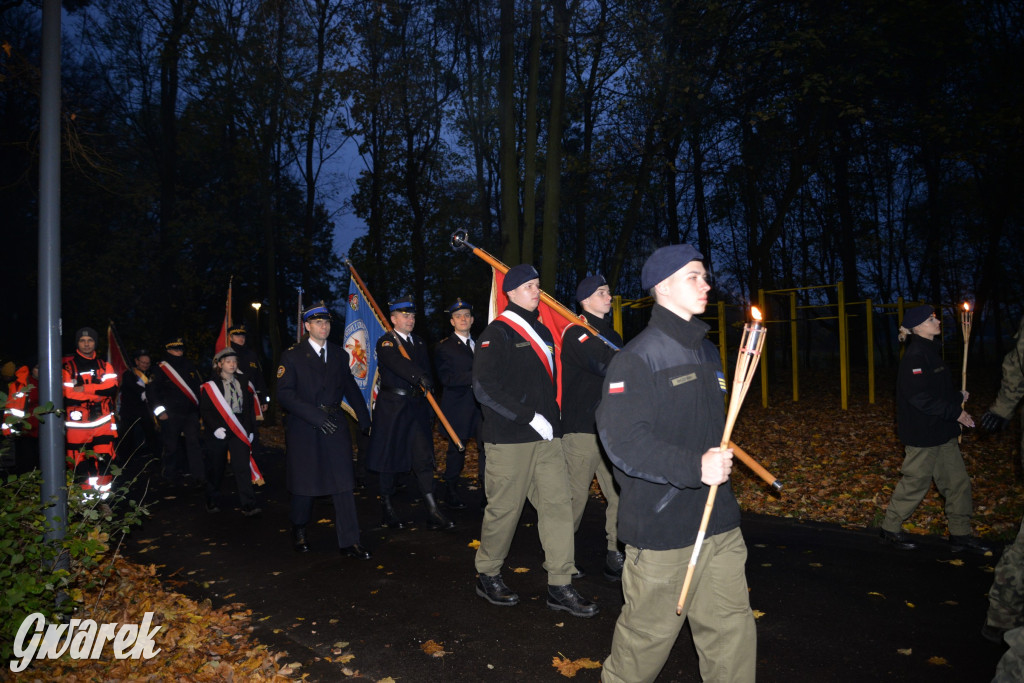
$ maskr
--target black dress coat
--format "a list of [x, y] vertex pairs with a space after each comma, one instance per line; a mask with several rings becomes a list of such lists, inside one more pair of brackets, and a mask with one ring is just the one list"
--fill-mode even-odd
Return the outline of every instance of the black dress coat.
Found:
[[288, 490], [293, 494], [307, 496], [329, 495], [354, 490], [351, 437], [343, 414], [339, 413], [335, 419], [340, 428], [333, 434], [327, 436], [319, 428], [327, 415], [320, 405], [339, 407], [344, 397], [355, 411], [362, 431], [370, 428], [370, 416], [360, 389], [349, 369], [349, 356], [342, 347], [328, 341], [326, 364], [317, 356], [308, 340], [304, 339], [282, 353], [277, 373], [277, 400], [285, 411], [287, 480]]
[[435, 350], [435, 359], [438, 376], [443, 388], [440, 406], [445, 416], [460, 439], [464, 441], [469, 438], [477, 436], [477, 428], [480, 422], [480, 407], [473, 393], [472, 376], [474, 353], [457, 335], [453, 334], [438, 344]]
[[[374, 472], [393, 473], [408, 472], [412, 467], [413, 451], [430, 450], [429, 457], [433, 458], [432, 418], [430, 406], [419, 386], [420, 377], [431, 377], [429, 352], [423, 341], [415, 335], [410, 335], [411, 342], [405, 342], [398, 334], [390, 333], [379, 338], [376, 348], [380, 386], [373, 414], [373, 430], [367, 455], [367, 468]], [[402, 356], [398, 343], [409, 353], [409, 360]], [[405, 394], [394, 393], [393, 388]]]

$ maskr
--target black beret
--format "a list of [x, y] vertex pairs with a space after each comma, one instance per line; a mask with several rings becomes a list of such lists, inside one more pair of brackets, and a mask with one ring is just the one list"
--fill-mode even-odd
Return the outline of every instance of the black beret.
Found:
[[533, 279], [539, 278], [539, 274], [533, 266], [529, 264], [520, 264], [509, 269], [506, 273], [503, 282], [502, 291], [508, 292], [513, 290], [525, 283]]
[[389, 312], [404, 312], [415, 313], [415, 303], [411, 295], [407, 295], [389, 302]]
[[472, 313], [473, 309], [473, 306], [467, 302], [463, 301], [461, 298], [457, 298], [455, 302], [447, 308], [449, 314], [453, 314], [459, 310], [465, 309]]
[[605, 278], [600, 274], [589, 276], [580, 282], [576, 290], [576, 299], [579, 303], [590, 297], [599, 287], [607, 285]]
[[330, 321], [332, 318], [330, 313], [322, 300], [321, 301], [305, 309], [302, 313], [303, 322], [308, 322], [312, 320], [325, 320]]
[[690, 244], [677, 244], [659, 248], [647, 259], [643, 266], [641, 276], [641, 285], [644, 290], [649, 290], [670, 276], [691, 261], [701, 261], [705, 257]]
[[928, 320], [934, 312], [934, 308], [930, 305], [924, 304], [908, 309], [904, 313], [902, 326], [910, 330]]

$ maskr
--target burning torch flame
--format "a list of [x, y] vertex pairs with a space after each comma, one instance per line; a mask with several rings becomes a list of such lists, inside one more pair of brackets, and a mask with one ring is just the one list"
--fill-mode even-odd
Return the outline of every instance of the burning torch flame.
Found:
[[759, 322], [763, 319], [760, 311], [756, 306], [751, 306], [751, 314], [754, 321]]
[[965, 301], [963, 305], [964, 311], [968, 311], [970, 310], [969, 303]]

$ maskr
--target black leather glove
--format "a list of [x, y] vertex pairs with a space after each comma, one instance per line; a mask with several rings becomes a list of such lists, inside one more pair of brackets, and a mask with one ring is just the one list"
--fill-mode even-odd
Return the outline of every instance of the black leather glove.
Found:
[[324, 435], [331, 435], [335, 433], [339, 427], [335, 417], [325, 412], [324, 419], [318, 428]]
[[427, 376], [423, 376], [419, 378], [418, 383], [425, 393], [433, 391], [433, 384], [431, 380]]
[[980, 419], [980, 424], [983, 429], [988, 432], [997, 432], [1003, 429], [1007, 425], [1008, 420], [988, 410]]

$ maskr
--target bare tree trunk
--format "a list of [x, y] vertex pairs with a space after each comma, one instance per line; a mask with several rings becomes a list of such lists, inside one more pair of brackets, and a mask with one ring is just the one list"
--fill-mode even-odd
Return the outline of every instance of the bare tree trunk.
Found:
[[514, 93], [514, 5], [514, 0], [501, 0], [500, 11], [499, 103], [501, 139], [500, 144], [500, 159], [501, 205], [500, 209], [502, 244], [502, 258], [505, 263], [517, 264], [521, 261], [517, 203], [518, 167], [516, 156]]

